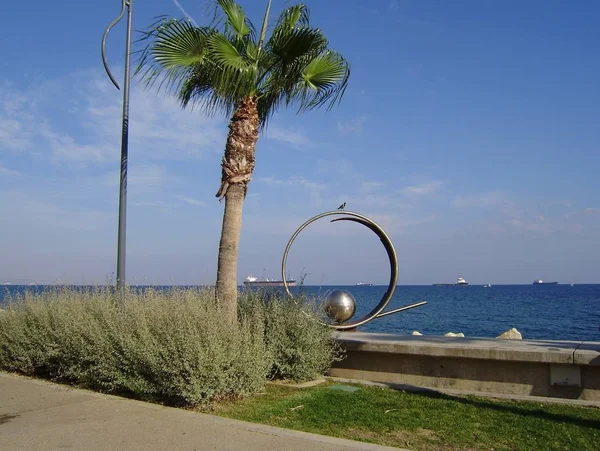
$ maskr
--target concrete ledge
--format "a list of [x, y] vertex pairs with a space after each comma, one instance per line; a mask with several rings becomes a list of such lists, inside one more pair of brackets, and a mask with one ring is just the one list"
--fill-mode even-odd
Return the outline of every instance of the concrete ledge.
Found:
[[600, 343], [593, 342], [489, 339], [485, 338], [456, 338], [432, 336], [405, 336], [351, 332], [343, 332], [336, 335], [337, 339], [347, 351], [347, 358], [335, 364], [329, 372], [330, 376], [366, 380], [390, 384], [403, 384], [418, 387], [488, 393], [495, 393], [524, 396], [539, 396], [600, 401]]
[[354, 332], [341, 332], [337, 339], [347, 350], [390, 353], [436, 357], [453, 357], [532, 362], [559, 363], [569, 364], [574, 362], [574, 353], [581, 346], [582, 342], [570, 341], [548, 341], [492, 339], [484, 338], [421, 336], [401, 336], [390, 334], [381, 334]]
[[579, 364], [595, 366], [600, 366], [600, 342], [582, 342], [580, 346], [577, 349], [574, 354], [574, 363]]

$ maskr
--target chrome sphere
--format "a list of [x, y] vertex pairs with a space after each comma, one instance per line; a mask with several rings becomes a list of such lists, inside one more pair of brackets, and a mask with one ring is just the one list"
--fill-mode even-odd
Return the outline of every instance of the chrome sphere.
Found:
[[331, 319], [338, 323], [342, 323], [349, 320], [354, 315], [356, 308], [356, 301], [352, 294], [344, 290], [333, 290], [324, 302], [325, 311]]

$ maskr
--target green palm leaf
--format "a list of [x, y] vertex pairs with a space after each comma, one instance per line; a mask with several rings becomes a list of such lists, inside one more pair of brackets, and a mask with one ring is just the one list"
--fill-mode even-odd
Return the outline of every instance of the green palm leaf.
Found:
[[350, 73], [350, 68], [348, 62], [337, 52], [329, 51], [311, 60], [303, 70], [302, 77], [295, 95], [301, 102], [300, 110], [311, 109], [322, 105], [330, 101], [329, 109], [339, 100], [344, 93], [346, 88]]
[[156, 62], [166, 67], [181, 66], [189, 66], [202, 61], [206, 53], [206, 38], [210, 34], [210, 30], [203, 28], [194, 27], [189, 21], [182, 21], [173, 20], [163, 23], [156, 31], [156, 39], [153, 45], [152, 53]]
[[303, 78], [306, 84], [313, 89], [320, 89], [327, 88], [343, 80], [347, 72], [347, 66], [341, 56], [335, 52], [328, 52], [313, 59], [304, 69]]
[[232, 69], [241, 70], [249, 70], [251, 66], [247, 60], [243, 57], [235, 46], [228, 40], [226, 36], [220, 33], [214, 33], [207, 38], [207, 41], [213, 61], [222, 66], [226, 70]]
[[[150, 42], [142, 52], [137, 72], [150, 85], [161, 78], [160, 89], [165, 85], [176, 92], [182, 105], [197, 104], [209, 112], [220, 111], [230, 115], [244, 98], [257, 97], [261, 126], [265, 126], [270, 116], [282, 105], [299, 104], [299, 112], [329, 103], [329, 109], [340, 99], [346, 88], [350, 72], [349, 64], [340, 54], [328, 50], [328, 42], [321, 30], [309, 27], [309, 10], [303, 3], [287, 8], [279, 17], [268, 40], [259, 42], [254, 28], [241, 7], [233, 0], [216, 0], [218, 19], [208, 27], [195, 27], [187, 20], [161, 19], [153, 25], [141, 40]], [[265, 25], [269, 12], [267, 7]]]
[[259, 55], [258, 50], [257, 44], [254, 42], [250, 40], [248, 40], [244, 49], [245, 56], [250, 63], [255, 64], [258, 62]]
[[308, 26], [309, 22], [309, 11], [305, 4], [299, 4], [291, 7], [284, 11], [279, 17], [274, 30], [273, 31], [273, 35], [280, 31], [290, 30], [297, 26]]
[[210, 28], [195, 27], [187, 20], [166, 19], [162, 18], [153, 24], [139, 41], [150, 41], [145, 48], [139, 54], [139, 63], [135, 73], [140, 75], [148, 86], [153, 85], [155, 81], [162, 78], [159, 89], [166, 83], [167, 87], [178, 89], [188, 76], [192, 67], [205, 65], [207, 61], [207, 38], [212, 32]]
[[266, 47], [268, 52], [270, 52], [279, 59], [282, 65], [288, 64], [305, 55], [312, 54], [316, 55], [324, 51], [327, 47], [328, 41], [320, 30], [304, 27], [274, 33], [267, 43]]
[[225, 28], [226, 33], [232, 35], [239, 40], [249, 35], [254, 34], [254, 29], [251, 23], [247, 19], [241, 6], [236, 3], [232, 0], [218, 0], [218, 3], [226, 17]]

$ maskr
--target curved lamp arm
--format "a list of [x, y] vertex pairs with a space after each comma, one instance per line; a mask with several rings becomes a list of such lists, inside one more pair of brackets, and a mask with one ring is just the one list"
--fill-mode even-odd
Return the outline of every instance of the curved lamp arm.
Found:
[[120, 13], [118, 17], [113, 20], [106, 28], [102, 38], [101, 52], [102, 56], [103, 64], [108, 76], [117, 89], [120, 90], [120, 88], [117, 82], [111, 72], [109, 68], [107, 63], [105, 51], [106, 41], [108, 34], [112, 27], [118, 23], [124, 16], [127, 3], [127, 0], [122, 0], [122, 8]]

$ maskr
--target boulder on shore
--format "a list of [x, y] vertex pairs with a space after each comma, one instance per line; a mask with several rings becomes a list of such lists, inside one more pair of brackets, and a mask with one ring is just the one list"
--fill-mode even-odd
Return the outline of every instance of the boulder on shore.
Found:
[[445, 334], [444, 335], [444, 336], [449, 337], [465, 337], [464, 333], [457, 333], [449, 332]]
[[495, 338], [502, 339], [512, 339], [521, 340], [522, 338], [522, 334], [515, 328], [511, 328], [505, 332]]
[[412, 332], [411, 335], [416, 336], [420, 336], [424, 335], [419, 332], [415, 330], [415, 331]]

